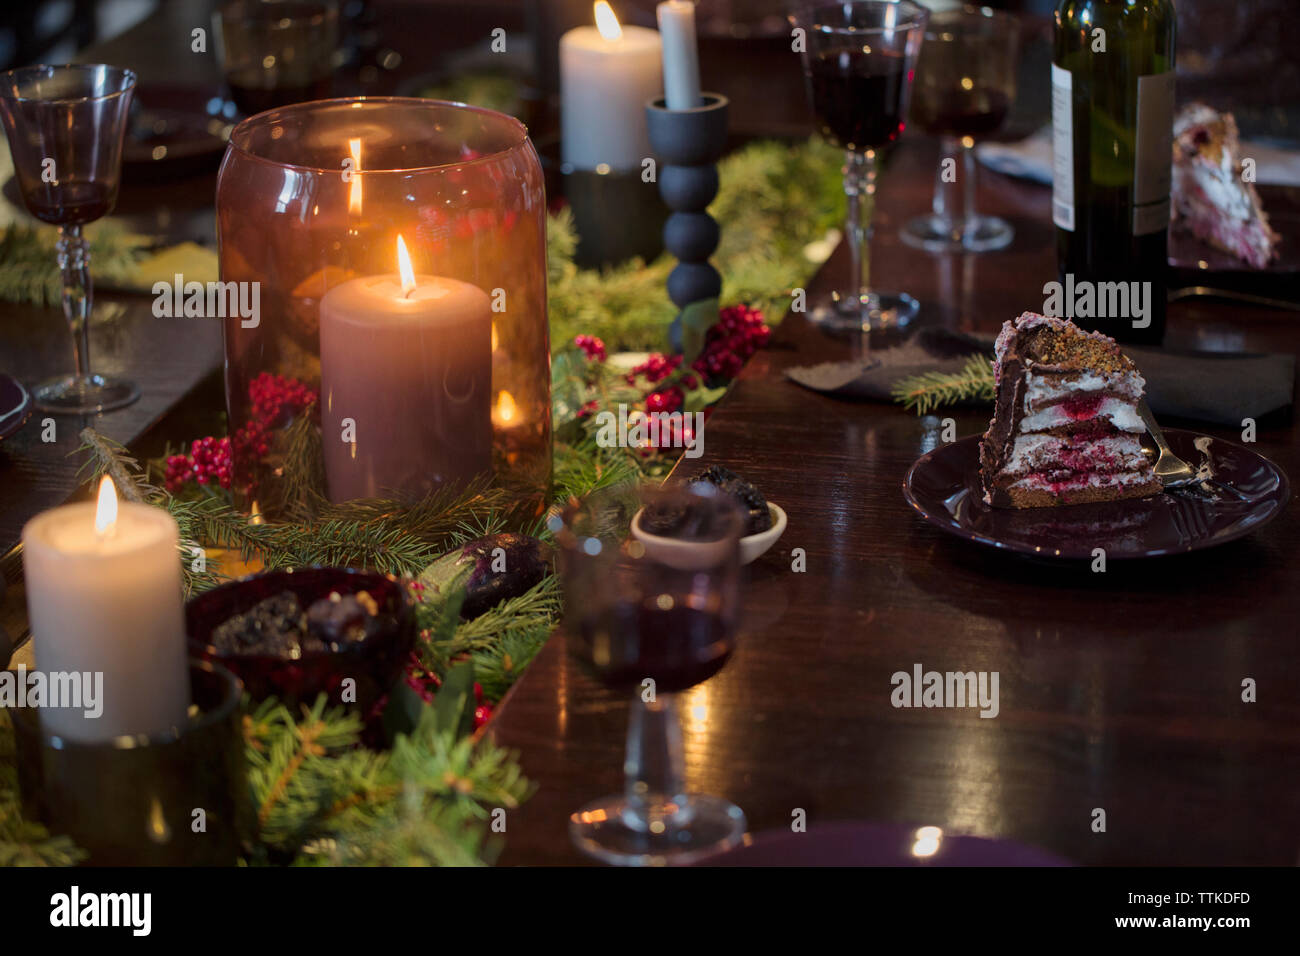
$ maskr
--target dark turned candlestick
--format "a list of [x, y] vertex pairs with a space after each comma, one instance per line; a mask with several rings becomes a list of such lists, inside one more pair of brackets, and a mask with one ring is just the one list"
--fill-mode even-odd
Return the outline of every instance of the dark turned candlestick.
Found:
[[719, 180], [715, 163], [725, 150], [729, 99], [717, 93], [702, 93], [702, 106], [685, 110], [669, 110], [662, 98], [646, 104], [649, 142], [662, 164], [658, 172], [660, 195], [672, 212], [663, 229], [664, 246], [679, 260], [666, 282], [669, 295], [679, 311], [669, 334], [674, 349], [682, 349], [682, 310], [691, 303], [720, 296], [721, 276], [708, 260], [720, 241], [719, 224], [705, 211], [718, 192]]

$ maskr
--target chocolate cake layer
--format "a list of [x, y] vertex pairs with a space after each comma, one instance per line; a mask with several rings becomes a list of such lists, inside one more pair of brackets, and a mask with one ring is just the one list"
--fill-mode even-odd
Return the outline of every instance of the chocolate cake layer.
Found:
[[979, 451], [986, 502], [1003, 507], [1041, 507], [1148, 495], [1161, 489], [1140, 441], [1145, 429], [1137, 410], [1146, 382], [1110, 337], [1081, 330], [1067, 321], [1028, 313], [1005, 325], [997, 340], [995, 362], [996, 399], [994, 415]]

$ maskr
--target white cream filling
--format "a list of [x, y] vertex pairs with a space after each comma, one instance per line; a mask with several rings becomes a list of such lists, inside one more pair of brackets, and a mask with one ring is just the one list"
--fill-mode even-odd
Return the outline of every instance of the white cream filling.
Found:
[[1084, 455], [1103, 455], [1113, 458], [1120, 469], [1126, 470], [1142, 466], [1145, 462], [1140, 437], [1132, 434], [1108, 437], [1072, 446], [1066, 439], [1045, 434], [1032, 434], [1017, 436], [1010, 456], [1003, 470], [1008, 473], [1036, 470], [1030, 461], [1036, 457], [1049, 462], [1058, 458], [1062, 450], [1077, 452]]
[[1030, 475], [1013, 483], [1009, 487], [1013, 489], [1061, 491], [1080, 490], [1090, 488], [1113, 487], [1124, 487], [1148, 483], [1153, 479], [1153, 473], [1148, 470], [1099, 474], [1095, 473], [1061, 482], [1052, 482], [1040, 475]]
[[1064, 380], [1057, 376], [1042, 376], [1029, 371], [1026, 375], [1025, 412], [1029, 412], [1050, 403], [1072, 397], [1078, 393], [1112, 391], [1136, 401], [1141, 397], [1145, 384], [1143, 377], [1135, 370], [1119, 373], [1083, 372], [1076, 377]]
[[1114, 427], [1121, 431], [1141, 434], [1146, 429], [1132, 403], [1112, 398], [1103, 398], [1099, 404], [1094, 416], [1087, 419], [1070, 418], [1062, 405], [1054, 405], [1032, 414], [1027, 414], [1021, 421], [1020, 429], [1022, 433], [1047, 431], [1053, 428], [1085, 421], [1108, 419]]

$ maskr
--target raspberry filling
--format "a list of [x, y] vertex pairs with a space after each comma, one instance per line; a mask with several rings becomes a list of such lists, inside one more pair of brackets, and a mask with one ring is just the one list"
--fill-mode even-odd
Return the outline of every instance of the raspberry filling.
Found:
[[1071, 420], [1080, 421], [1095, 418], [1104, 396], [1100, 393], [1070, 398], [1061, 403], [1060, 407]]

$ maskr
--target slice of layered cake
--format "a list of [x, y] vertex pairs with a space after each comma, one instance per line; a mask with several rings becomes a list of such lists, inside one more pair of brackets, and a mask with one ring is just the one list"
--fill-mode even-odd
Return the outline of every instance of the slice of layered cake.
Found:
[[1279, 236], [1271, 229], [1254, 184], [1244, 180], [1237, 127], [1232, 113], [1220, 113], [1205, 104], [1191, 103], [1181, 109], [1175, 118], [1171, 193], [1173, 225], [1191, 232], [1204, 242], [1238, 257], [1256, 269], [1265, 267], [1276, 253]]
[[994, 366], [996, 393], [994, 416], [979, 448], [985, 502], [997, 507], [1028, 508], [1102, 501], [1155, 494], [1163, 488], [1140, 444], [1145, 429], [1136, 407], [1144, 395], [1145, 380], [1112, 339], [1098, 332], [1085, 332], [1067, 320], [1026, 313], [1013, 322], [1006, 322], [996, 341]]

